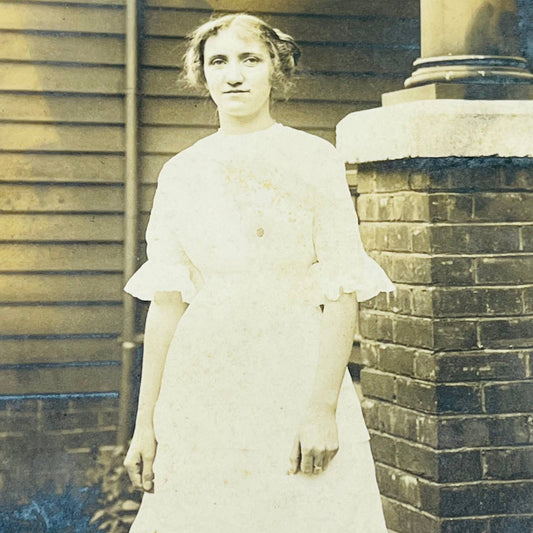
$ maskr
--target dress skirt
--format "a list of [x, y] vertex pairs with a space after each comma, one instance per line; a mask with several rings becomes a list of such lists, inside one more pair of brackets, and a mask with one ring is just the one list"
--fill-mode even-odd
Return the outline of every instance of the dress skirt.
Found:
[[295, 285], [289, 276], [266, 271], [215, 275], [207, 278], [203, 288], [180, 319], [168, 353], [159, 397], [153, 418], [158, 445], [154, 467], [154, 493], [144, 495], [140, 511], [131, 533], [341, 533], [386, 533], [368, 438], [358, 399], [347, 371], [341, 388], [337, 413], [340, 449], [325, 471], [317, 475], [288, 475], [289, 457], [295, 436], [311, 392], [317, 361], [322, 310], [307, 299], [305, 293], [292, 290]]

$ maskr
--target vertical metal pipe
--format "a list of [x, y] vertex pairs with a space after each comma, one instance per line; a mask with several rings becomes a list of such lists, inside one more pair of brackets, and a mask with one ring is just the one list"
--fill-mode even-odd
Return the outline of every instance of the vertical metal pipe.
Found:
[[[127, 0], [126, 7], [126, 68], [125, 77], [126, 81], [125, 92], [125, 185], [124, 228], [124, 279], [127, 280], [135, 271], [137, 267], [138, 229], [138, 120], [137, 112], [138, 106], [138, 5], [137, 0]], [[124, 292], [123, 301], [122, 359], [122, 366], [120, 390], [119, 421], [117, 435], [117, 445], [126, 446], [130, 435], [132, 424], [132, 402], [133, 372], [136, 349], [135, 334], [135, 299]]]

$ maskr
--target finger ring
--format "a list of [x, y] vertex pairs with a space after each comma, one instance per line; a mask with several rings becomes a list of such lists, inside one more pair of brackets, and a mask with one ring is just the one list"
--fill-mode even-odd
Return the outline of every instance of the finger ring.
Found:
[[322, 467], [320, 466], [315, 465], [314, 468], [315, 471], [321, 471], [322, 469]]

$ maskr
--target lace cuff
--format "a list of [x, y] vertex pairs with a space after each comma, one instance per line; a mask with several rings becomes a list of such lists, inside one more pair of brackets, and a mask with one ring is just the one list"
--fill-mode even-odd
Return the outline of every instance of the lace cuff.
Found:
[[180, 291], [184, 302], [189, 303], [193, 300], [196, 295], [198, 290], [191, 278], [191, 273], [189, 269], [186, 265], [178, 264], [167, 264], [153, 260], [149, 260], [141, 266], [129, 280], [124, 288], [126, 292], [142, 300], [153, 300], [154, 296], [157, 291]]
[[327, 300], [334, 301], [338, 300], [341, 294], [355, 292], [358, 302], [369, 300], [381, 292], [395, 292], [395, 287], [381, 267], [371, 258], [367, 256], [362, 261], [348, 268], [335, 268], [318, 262], [311, 265], [311, 271], [314, 282], [317, 305], [325, 304]]

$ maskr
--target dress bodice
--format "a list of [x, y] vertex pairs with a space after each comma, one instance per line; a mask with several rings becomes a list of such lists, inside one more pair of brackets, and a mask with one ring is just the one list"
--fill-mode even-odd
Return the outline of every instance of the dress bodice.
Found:
[[[305, 288], [316, 287], [316, 300], [324, 300], [324, 288], [319, 287], [328, 277], [334, 285], [328, 289], [335, 298], [346, 281], [362, 291], [390, 290], [390, 283], [381, 269], [365, 254], [359, 235], [356, 216], [345, 178], [344, 165], [334, 147], [322, 139], [280, 124], [275, 124], [265, 130], [241, 135], [228, 135], [218, 132], [205, 138], [167, 162], [160, 175], [147, 235], [149, 263], [160, 264], [163, 270], [144, 275], [142, 285], [149, 283], [148, 276], [157, 276], [156, 285], [181, 270], [190, 280], [184, 299], [190, 299], [210, 279], [219, 279], [222, 274], [264, 278], [269, 271], [276, 278], [299, 277], [306, 280]], [[181, 290], [179, 281], [168, 280], [170, 289]], [[135, 289], [133, 280], [127, 288]]]

